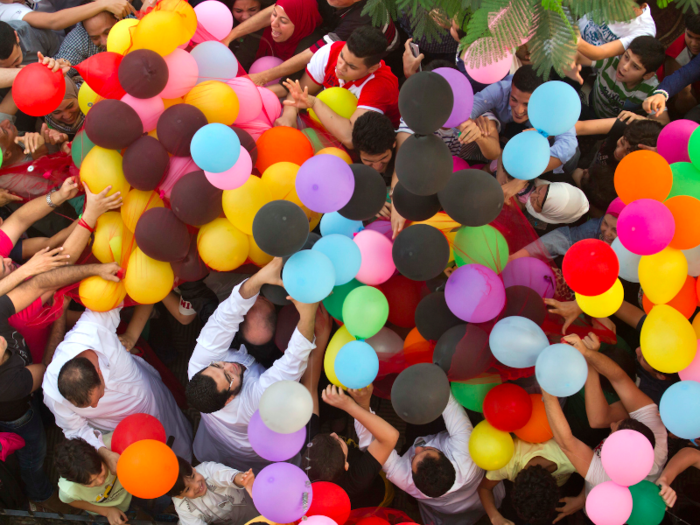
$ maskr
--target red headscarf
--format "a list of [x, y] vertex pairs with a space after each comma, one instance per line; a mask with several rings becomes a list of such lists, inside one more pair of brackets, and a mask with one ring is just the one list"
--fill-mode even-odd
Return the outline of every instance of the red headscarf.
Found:
[[295, 54], [297, 46], [301, 40], [309, 35], [321, 24], [322, 20], [321, 16], [319, 12], [316, 0], [277, 0], [276, 5], [283, 8], [287, 17], [291, 20], [295, 27], [294, 32], [290, 38], [284, 42], [276, 42], [272, 39], [271, 32], [271, 26], [265, 29], [261, 43], [256, 56], [258, 58], [265, 56], [274, 56], [286, 61]]

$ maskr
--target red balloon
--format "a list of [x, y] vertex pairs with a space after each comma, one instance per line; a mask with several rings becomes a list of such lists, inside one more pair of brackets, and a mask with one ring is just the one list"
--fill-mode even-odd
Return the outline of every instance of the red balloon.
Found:
[[65, 95], [66, 86], [63, 74], [59, 71], [54, 73], [47, 67], [38, 63], [33, 63], [21, 69], [14, 81], [12, 95], [15, 103], [21, 111], [31, 116], [44, 116], [56, 110], [61, 103]]
[[121, 99], [126, 93], [119, 82], [118, 73], [119, 66], [124, 57], [117, 53], [106, 51], [97, 54], [72, 67], [76, 69], [87, 84], [99, 95], [106, 98], [117, 99]]
[[484, 400], [483, 407], [483, 412], [486, 419], [494, 428], [507, 432], [513, 432], [525, 426], [528, 422], [532, 413], [532, 401], [526, 391], [521, 387], [511, 383], [505, 383], [495, 387], [489, 391]]
[[356, 525], [390, 525], [390, 524], [387, 520], [377, 517], [373, 516], [371, 517], [365, 518], [359, 521], [358, 521]]
[[400, 327], [407, 328], [412, 328], [416, 326], [415, 319], [415, 311], [421, 298], [420, 290], [424, 283], [411, 280], [400, 274], [396, 274], [387, 281], [378, 287], [384, 294], [389, 304], [389, 314], [388, 321]]
[[615, 253], [609, 244], [597, 239], [585, 239], [574, 244], [566, 253], [563, 260], [562, 269], [564, 278], [569, 287], [577, 293], [587, 296], [597, 296], [609, 290], [615, 282], [619, 273], [619, 262]]
[[329, 517], [339, 525], [343, 525], [348, 520], [351, 510], [350, 498], [344, 490], [334, 483], [322, 481], [312, 483], [313, 499], [306, 516], [321, 515]]
[[136, 442], [147, 439], [154, 440], [166, 443], [166, 434], [163, 426], [158, 419], [148, 414], [138, 413], [126, 417], [118, 424], [112, 435], [111, 447], [112, 451], [121, 454], [127, 447]]

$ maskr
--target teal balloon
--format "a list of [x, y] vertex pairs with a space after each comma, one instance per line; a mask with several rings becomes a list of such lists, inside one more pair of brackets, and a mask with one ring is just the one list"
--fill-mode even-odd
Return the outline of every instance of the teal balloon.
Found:
[[542, 174], [548, 165], [550, 157], [550, 148], [548, 140], [542, 135], [535, 130], [521, 132], [510, 139], [503, 150], [502, 159], [503, 164], [507, 172], [514, 178], [525, 180], [530, 180], [535, 178]]
[[284, 286], [290, 296], [299, 302], [309, 304], [320, 302], [328, 296], [332, 291], [335, 280], [335, 271], [332, 263], [328, 257], [322, 253], [309, 250], [303, 250], [296, 253], [289, 258], [284, 266], [282, 273], [282, 278]]
[[664, 517], [666, 506], [663, 500], [659, 494], [659, 487], [650, 481], [643, 480], [639, 483], [629, 487], [633, 500], [633, 507], [632, 512], [626, 523], [629, 525], [659, 525]]
[[360, 389], [365, 387], [372, 383], [378, 374], [379, 366], [378, 356], [373, 348], [367, 343], [363, 341], [351, 341], [343, 346], [338, 353], [334, 363], [334, 367], [338, 380], [346, 387], [352, 389]]
[[536, 130], [543, 131], [550, 136], [560, 135], [570, 130], [579, 119], [581, 111], [581, 100], [575, 89], [565, 82], [559, 81], [550, 81], [542, 84], [535, 89], [528, 102], [528, 116], [531, 124]]
[[347, 283], [354, 279], [360, 268], [362, 260], [361, 252], [357, 244], [352, 240], [346, 236], [341, 234], [333, 234], [324, 236], [315, 243], [312, 249], [325, 254], [332, 261], [336, 274], [335, 286], [339, 286]]
[[688, 195], [700, 199], [700, 171], [693, 164], [686, 162], [678, 162], [670, 165], [673, 176], [673, 184], [670, 193], [667, 198], [682, 195]]
[[342, 216], [337, 212], [333, 212], [324, 214], [320, 222], [320, 227], [321, 235], [324, 236], [334, 234], [340, 234], [353, 239], [355, 234], [364, 229], [362, 221], [353, 221]]
[[342, 313], [343, 305], [348, 294], [355, 289], [364, 285], [355, 279], [352, 279], [351, 281], [343, 285], [334, 287], [330, 295], [323, 300], [323, 305], [332, 317], [344, 323]]
[[72, 159], [76, 167], [80, 168], [83, 160], [89, 152], [95, 145], [87, 136], [84, 130], [77, 133], [71, 145], [71, 153]]
[[239, 137], [231, 127], [218, 123], [213, 123], [200, 128], [192, 138], [190, 148], [192, 159], [204, 172], [221, 173], [233, 167], [239, 158], [241, 146]]

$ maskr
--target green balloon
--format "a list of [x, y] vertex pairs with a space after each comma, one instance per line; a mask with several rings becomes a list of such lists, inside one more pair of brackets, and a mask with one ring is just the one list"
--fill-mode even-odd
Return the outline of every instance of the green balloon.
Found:
[[80, 168], [83, 160], [89, 152], [95, 145], [87, 136], [84, 130], [83, 130], [76, 134], [71, 146], [71, 155], [74, 163], [77, 168]]
[[451, 382], [451, 391], [455, 398], [463, 407], [476, 412], [483, 412], [483, 403], [486, 396], [491, 389], [501, 384], [500, 382], [483, 384], [472, 384], [464, 382]]
[[700, 199], [700, 172], [693, 164], [685, 162], [678, 162], [670, 165], [673, 175], [673, 184], [668, 198], [681, 195], [688, 195]]
[[688, 152], [690, 160], [693, 164], [700, 166], [700, 133], [698, 132], [698, 128], [696, 128], [691, 135], [688, 144]]
[[633, 509], [631, 514], [627, 521], [627, 525], [659, 525], [663, 519], [667, 507], [659, 494], [660, 488], [652, 482], [644, 480], [637, 484], [629, 487], [631, 493], [633, 498]]
[[343, 305], [348, 294], [356, 288], [363, 286], [360, 282], [353, 278], [351, 281], [345, 284], [334, 287], [330, 295], [323, 300], [323, 304], [332, 317], [343, 322], [343, 317], [342, 313]]
[[497, 273], [501, 272], [508, 262], [509, 248], [506, 240], [498, 230], [489, 225], [477, 227], [463, 227], [458, 230], [454, 240], [453, 247], [455, 260], [458, 267], [476, 263], [490, 268]]
[[348, 331], [357, 338], [362, 339], [367, 339], [375, 335], [384, 325], [387, 321], [389, 309], [388, 301], [382, 292], [376, 288], [369, 286], [360, 286], [349, 293], [346, 298], [342, 308], [343, 321]]

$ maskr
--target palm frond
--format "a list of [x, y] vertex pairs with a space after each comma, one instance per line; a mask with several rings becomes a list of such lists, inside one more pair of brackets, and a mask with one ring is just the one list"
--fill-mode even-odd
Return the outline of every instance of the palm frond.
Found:
[[676, 0], [676, 7], [686, 14], [690, 10], [696, 14], [700, 11], [700, 0]]
[[533, 64], [538, 74], [547, 79], [553, 67], [559, 75], [563, 76], [569, 65], [573, 62], [576, 50], [576, 39], [572, 36], [571, 29], [573, 22], [567, 8], [562, 7], [562, 14], [546, 9], [540, 4], [535, 4], [533, 12], [534, 17], [533, 22], [537, 29], [533, 37], [528, 44]]
[[[638, 6], [634, 0], [562, 0], [562, 6], [568, 9], [573, 19], [576, 20], [586, 15], [597, 24], [631, 21], [635, 16], [633, 8]], [[688, 0], [696, 2], [699, 0]]]

